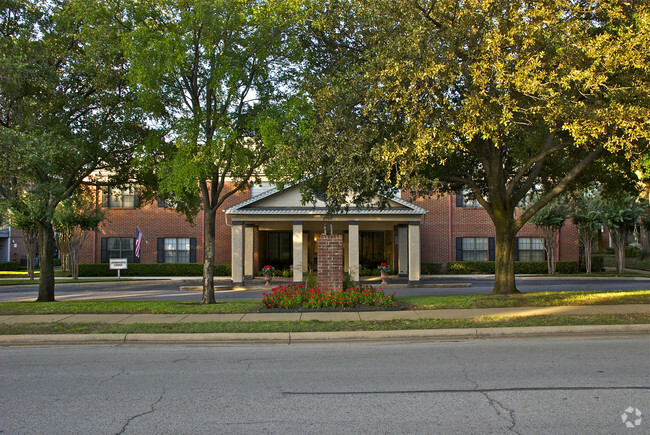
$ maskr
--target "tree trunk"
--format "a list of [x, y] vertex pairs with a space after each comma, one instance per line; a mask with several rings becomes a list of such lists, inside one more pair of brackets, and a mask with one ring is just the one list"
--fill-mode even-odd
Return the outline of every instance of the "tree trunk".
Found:
[[516, 231], [513, 219], [506, 219], [502, 222], [495, 222], [496, 231], [495, 256], [495, 277], [493, 290], [492, 294], [510, 294], [519, 293], [516, 287], [515, 280], [514, 260]]
[[617, 263], [617, 271], [620, 275], [624, 274], [625, 270], [625, 248], [627, 240], [627, 230], [622, 228], [618, 228], [612, 229], [610, 227], [610, 232], [614, 246]]
[[204, 207], [204, 234], [205, 246], [204, 259], [203, 282], [203, 295], [201, 303], [204, 304], [212, 304], [216, 303], [214, 291], [214, 275], [215, 253], [215, 228], [216, 212]]
[[40, 261], [40, 268], [39, 291], [37, 302], [53, 302], [55, 299], [55, 293], [54, 289], [55, 285], [53, 257], [55, 244], [54, 239], [54, 230], [51, 222], [47, 221], [38, 221], [39, 235]]

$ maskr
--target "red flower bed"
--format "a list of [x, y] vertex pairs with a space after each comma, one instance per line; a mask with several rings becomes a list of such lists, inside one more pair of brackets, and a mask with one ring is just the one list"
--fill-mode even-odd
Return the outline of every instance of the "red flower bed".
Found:
[[263, 293], [262, 303], [264, 309], [277, 309], [298, 310], [321, 309], [379, 308], [388, 308], [396, 306], [393, 300], [394, 294], [385, 295], [382, 289], [377, 290], [372, 287], [351, 288], [338, 291], [314, 289], [307, 289], [301, 284], [290, 284], [274, 288], [271, 293]]

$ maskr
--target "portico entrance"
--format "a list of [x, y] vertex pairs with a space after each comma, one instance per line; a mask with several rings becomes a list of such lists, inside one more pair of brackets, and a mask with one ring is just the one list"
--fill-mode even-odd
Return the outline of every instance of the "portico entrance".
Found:
[[278, 269], [292, 270], [294, 282], [302, 282], [306, 271], [317, 271], [318, 249], [316, 235], [325, 233], [343, 234], [344, 271], [357, 283], [362, 269], [375, 269], [379, 263], [385, 262], [391, 265], [393, 272], [408, 277], [410, 281], [420, 281], [420, 222], [425, 210], [398, 198], [390, 198], [388, 208], [360, 208], [350, 205], [347, 212], [328, 216], [325, 204], [318, 201], [314, 204], [301, 205], [299, 190], [295, 186], [284, 190], [272, 189], [226, 210], [226, 217], [232, 227], [232, 278], [234, 283], [241, 283], [246, 279], [251, 279], [264, 265], [269, 264]]

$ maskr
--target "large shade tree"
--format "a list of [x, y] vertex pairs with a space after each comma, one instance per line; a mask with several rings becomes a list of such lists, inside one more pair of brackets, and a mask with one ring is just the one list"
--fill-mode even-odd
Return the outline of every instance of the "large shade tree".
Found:
[[215, 223], [217, 210], [236, 193], [248, 188], [274, 156], [273, 146], [278, 137], [275, 131], [285, 114], [282, 109], [293, 89], [291, 82], [294, 48], [293, 25], [300, 16], [301, 2], [270, 0], [265, 1], [243, 0], [212, 1], [206, 0], [157, 0], [148, 2], [134, 2], [126, 7], [123, 16], [128, 17], [123, 27], [130, 29], [125, 38], [129, 53], [131, 85], [138, 88], [140, 104], [146, 109], [151, 122], [163, 132], [164, 140], [147, 148], [143, 161], [147, 167], [153, 168], [160, 193], [171, 205], [191, 219], [202, 209], [205, 241], [202, 303], [214, 303]]
[[[317, 2], [306, 44], [310, 57], [310, 73], [306, 81], [317, 111], [313, 151], [305, 172], [319, 171], [309, 189], [325, 191], [332, 204], [341, 204], [352, 190], [359, 202], [393, 186], [410, 189], [415, 193], [454, 192], [475, 198], [487, 212], [496, 227], [496, 272], [493, 293], [516, 293], [514, 270], [515, 235], [534, 214], [562, 192], [589, 178], [586, 171], [593, 163], [604, 164], [616, 158], [616, 165], [632, 177], [631, 165], [647, 152], [650, 133], [650, 25], [650, 8], [646, 3], [612, 0], [589, 2], [550, 0], [467, 0], [353, 1]], [[524, 210], [517, 206], [534, 190], [539, 200]], [[335, 19], [329, 12], [341, 12]]]
[[2, 156], [2, 171], [0, 175], [0, 195], [14, 211], [36, 223], [39, 235], [40, 273], [38, 301], [54, 301], [54, 272], [53, 265], [54, 245], [53, 216], [58, 205], [69, 197], [96, 171], [104, 169], [117, 176], [121, 174], [131, 156], [133, 140], [144, 132], [138, 112], [130, 110], [129, 104], [132, 99], [125, 80], [125, 62], [116, 33], [111, 31], [99, 2], [70, 0], [43, 2], [28, 0], [11, 0], [3, 3], [0, 25], [0, 152]]

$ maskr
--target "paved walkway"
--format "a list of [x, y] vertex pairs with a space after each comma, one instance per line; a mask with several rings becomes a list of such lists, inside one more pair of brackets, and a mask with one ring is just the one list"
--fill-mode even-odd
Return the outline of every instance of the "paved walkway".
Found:
[[76, 323], [84, 323], [97, 322], [113, 324], [155, 323], [218, 322], [293, 321], [361, 321], [403, 319], [458, 319], [482, 317], [522, 317], [544, 315], [616, 314], [643, 313], [650, 314], [650, 304], [630, 304], [626, 305], [593, 305], [571, 306], [499, 308], [386, 311], [313, 312], [283, 312], [227, 314], [62, 314], [40, 315], [0, 315], [0, 323], [10, 324], [27, 323], [49, 323], [53, 322]]

